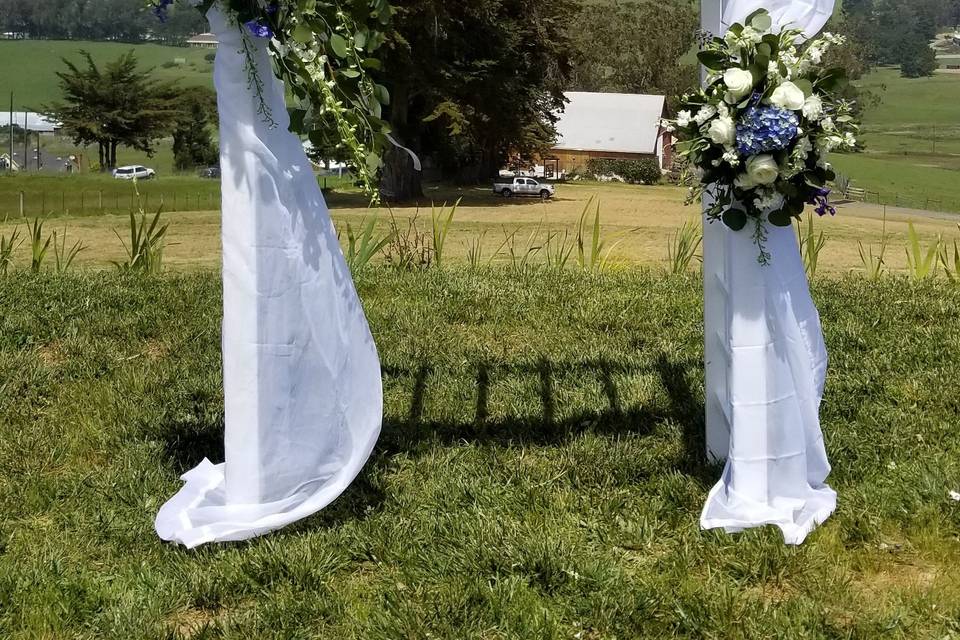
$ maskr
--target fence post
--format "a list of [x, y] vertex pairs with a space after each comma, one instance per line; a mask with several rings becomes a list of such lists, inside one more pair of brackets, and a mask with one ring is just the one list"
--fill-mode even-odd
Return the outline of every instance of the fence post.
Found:
[[19, 195], [19, 212], [21, 218], [25, 217], [24, 200], [24, 192], [20, 190]]
[[65, 191], [61, 190], [61, 215], [63, 215], [66, 213], [65, 204]]
[[102, 189], [98, 191], [99, 195], [99, 208], [101, 215], [103, 212], [103, 193]]

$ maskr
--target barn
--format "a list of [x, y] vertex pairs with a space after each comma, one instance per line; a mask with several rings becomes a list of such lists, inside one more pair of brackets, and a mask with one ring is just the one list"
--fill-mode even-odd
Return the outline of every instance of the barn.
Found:
[[543, 159], [549, 174], [562, 175], [582, 170], [590, 159], [617, 159], [636, 160], [648, 158], [655, 159], [663, 170], [669, 169], [672, 162], [672, 136], [660, 125], [665, 113], [665, 97], [656, 95], [612, 93], [568, 92], [564, 95], [569, 101], [557, 124], [558, 139], [550, 153]]

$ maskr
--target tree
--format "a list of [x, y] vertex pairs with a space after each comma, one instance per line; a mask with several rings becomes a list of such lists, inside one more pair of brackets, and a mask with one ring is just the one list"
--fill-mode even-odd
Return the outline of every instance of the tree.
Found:
[[124, 54], [101, 70], [88, 52], [80, 51], [86, 64], [83, 69], [68, 60], [63, 60], [67, 71], [57, 73], [63, 95], [63, 102], [48, 106], [45, 110], [54, 119], [62, 123], [65, 131], [72, 136], [75, 144], [98, 144], [101, 170], [115, 168], [117, 148], [122, 145], [152, 154], [154, 150], [153, 143], [170, 131], [178, 113], [174, 100], [175, 93], [172, 83], [163, 83], [152, 79], [150, 70], [140, 71], [134, 51]]
[[179, 108], [173, 131], [173, 150], [175, 167], [179, 170], [187, 170], [202, 166], [215, 165], [218, 161], [218, 150], [211, 136], [212, 115], [216, 113], [216, 95], [207, 87], [191, 87], [180, 92], [176, 99], [176, 103]]
[[[383, 75], [392, 99], [386, 114], [396, 140], [425, 159], [431, 160], [446, 177], [469, 182], [495, 173], [511, 151], [527, 153], [550, 146], [556, 134], [554, 125], [565, 101], [563, 96], [569, 77], [571, 48], [566, 23], [576, 12], [573, 0], [530, 3], [523, 0], [476, 0], [469, 2], [450, 2], [446, 0], [396, 0], [393, 32]], [[381, 181], [382, 190], [398, 200], [421, 196], [420, 178], [407, 151], [396, 147], [387, 153]]]
[[917, 78], [933, 75], [938, 67], [936, 54], [927, 41], [918, 36], [904, 42], [901, 46], [901, 76], [909, 78]]
[[585, 4], [569, 28], [575, 51], [572, 89], [588, 91], [662, 94], [671, 99], [697, 83], [697, 68], [693, 61], [683, 61], [694, 47], [699, 20], [698, 6], [684, 0], [673, 0], [668, 2], [601, 0]]

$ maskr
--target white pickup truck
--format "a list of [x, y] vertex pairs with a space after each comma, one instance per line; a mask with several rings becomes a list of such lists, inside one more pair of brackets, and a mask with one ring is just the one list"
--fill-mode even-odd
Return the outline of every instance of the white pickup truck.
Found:
[[555, 196], [555, 189], [554, 185], [531, 178], [527, 177], [515, 177], [498, 180], [494, 183], [493, 192], [507, 198], [515, 196], [530, 196], [539, 197], [546, 200]]

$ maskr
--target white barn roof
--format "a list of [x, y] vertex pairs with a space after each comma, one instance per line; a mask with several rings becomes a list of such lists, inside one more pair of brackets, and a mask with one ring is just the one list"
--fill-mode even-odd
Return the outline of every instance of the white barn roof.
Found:
[[[60, 123], [54, 121], [38, 113], [30, 112], [14, 111], [12, 114], [14, 127], [23, 128], [26, 120], [26, 129], [33, 132], [46, 133], [53, 133], [60, 127]], [[0, 126], [9, 126], [11, 114], [7, 111], [0, 111]]]
[[665, 103], [665, 96], [634, 94], [567, 92], [565, 95], [569, 101], [557, 124], [558, 138], [555, 149], [573, 151], [593, 151], [642, 154], [655, 154]]

